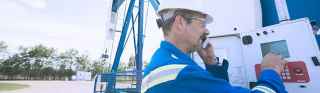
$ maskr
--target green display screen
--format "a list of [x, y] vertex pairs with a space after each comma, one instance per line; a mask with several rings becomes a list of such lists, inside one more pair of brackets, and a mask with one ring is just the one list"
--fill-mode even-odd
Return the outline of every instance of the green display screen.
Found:
[[281, 40], [279, 41], [275, 41], [266, 43], [262, 43], [261, 45], [262, 55], [263, 57], [268, 53], [270, 52], [281, 55], [283, 58], [287, 58], [290, 57], [287, 44], [286, 40]]

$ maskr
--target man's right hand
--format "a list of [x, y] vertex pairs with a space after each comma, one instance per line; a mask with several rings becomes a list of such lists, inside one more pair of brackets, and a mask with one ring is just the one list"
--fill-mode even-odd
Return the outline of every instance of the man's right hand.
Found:
[[282, 73], [284, 69], [284, 67], [287, 61], [282, 59], [280, 55], [275, 54], [271, 53], [268, 53], [263, 59], [261, 64], [261, 68], [262, 70], [267, 69], [271, 69], [275, 70], [280, 76], [281, 71]]

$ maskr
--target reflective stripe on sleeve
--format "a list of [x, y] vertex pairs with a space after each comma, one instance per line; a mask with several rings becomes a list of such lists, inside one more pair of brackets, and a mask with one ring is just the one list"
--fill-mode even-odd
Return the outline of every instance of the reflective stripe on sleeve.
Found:
[[260, 91], [266, 93], [276, 93], [274, 90], [265, 86], [257, 86], [253, 88], [252, 91]]
[[156, 85], [172, 80], [176, 79], [177, 76], [181, 70], [187, 66], [188, 65], [175, 64], [171, 64], [173, 65], [168, 65], [160, 67], [152, 71], [146, 76], [143, 78], [142, 83], [142, 88], [141, 92], [143, 93], [147, 91], [150, 88]]

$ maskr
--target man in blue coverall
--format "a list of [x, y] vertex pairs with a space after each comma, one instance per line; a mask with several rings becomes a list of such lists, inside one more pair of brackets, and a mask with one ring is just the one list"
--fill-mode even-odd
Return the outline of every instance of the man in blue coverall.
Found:
[[[224, 78], [220, 78], [221, 74], [214, 72], [218, 69], [214, 54], [212, 53], [213, 47], [210, 43], [204, 48], [201, 47], [204, 38], [208, 35], [208, 31], [206, 27], [206, 24], [210, 23], [212, 19], [210, 15], [199, 11], [181, 8], [166, 8], [158, 11], [159, 20], [157, 20], [158, 26], [162, 28], [164, 36], [164, 41], [162, 41], [159, 49], [154, 54], [151, 61], [145, 69], [142, 84], [142, 93], [251, 93], [249, 92], [258, 93], [287, 93], [283, 84], [283, 82], [279, 75], [283, 70], [285, 60], [282, 60], [280, 56], [272, 53], [267, 54], [262, 61], [261, 65], [262, 71], [257, 82], [257, 86], [251, 89], [233, 86]], [[200, 56], [206, 65], [206, 70], [197, 65], [189, 55], [194, 52], [197, 52]]]

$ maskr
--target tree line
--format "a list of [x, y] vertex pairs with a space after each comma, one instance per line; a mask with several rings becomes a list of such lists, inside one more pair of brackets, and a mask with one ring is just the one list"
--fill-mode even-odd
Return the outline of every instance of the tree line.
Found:
[[107, 70], [109, 68], [104, 66], [106, 62], [102, 59], [92, 60], [85, 54], [80, 54], [78, 50], [70, 49], [60, 53], [54, 48], [50, 48], [40, 44], [32, 47], [20, 47], [16, 53], [12, 53], [8, 52], [8, 45], [4, 41], [0, 41], [0, 80], [60, 80], [71, 79], [72, 75], [75, 75], [75, 71], [83, 71], [92, 72], [92, 77], [98, 73], [102, 73], [102, 72]]

